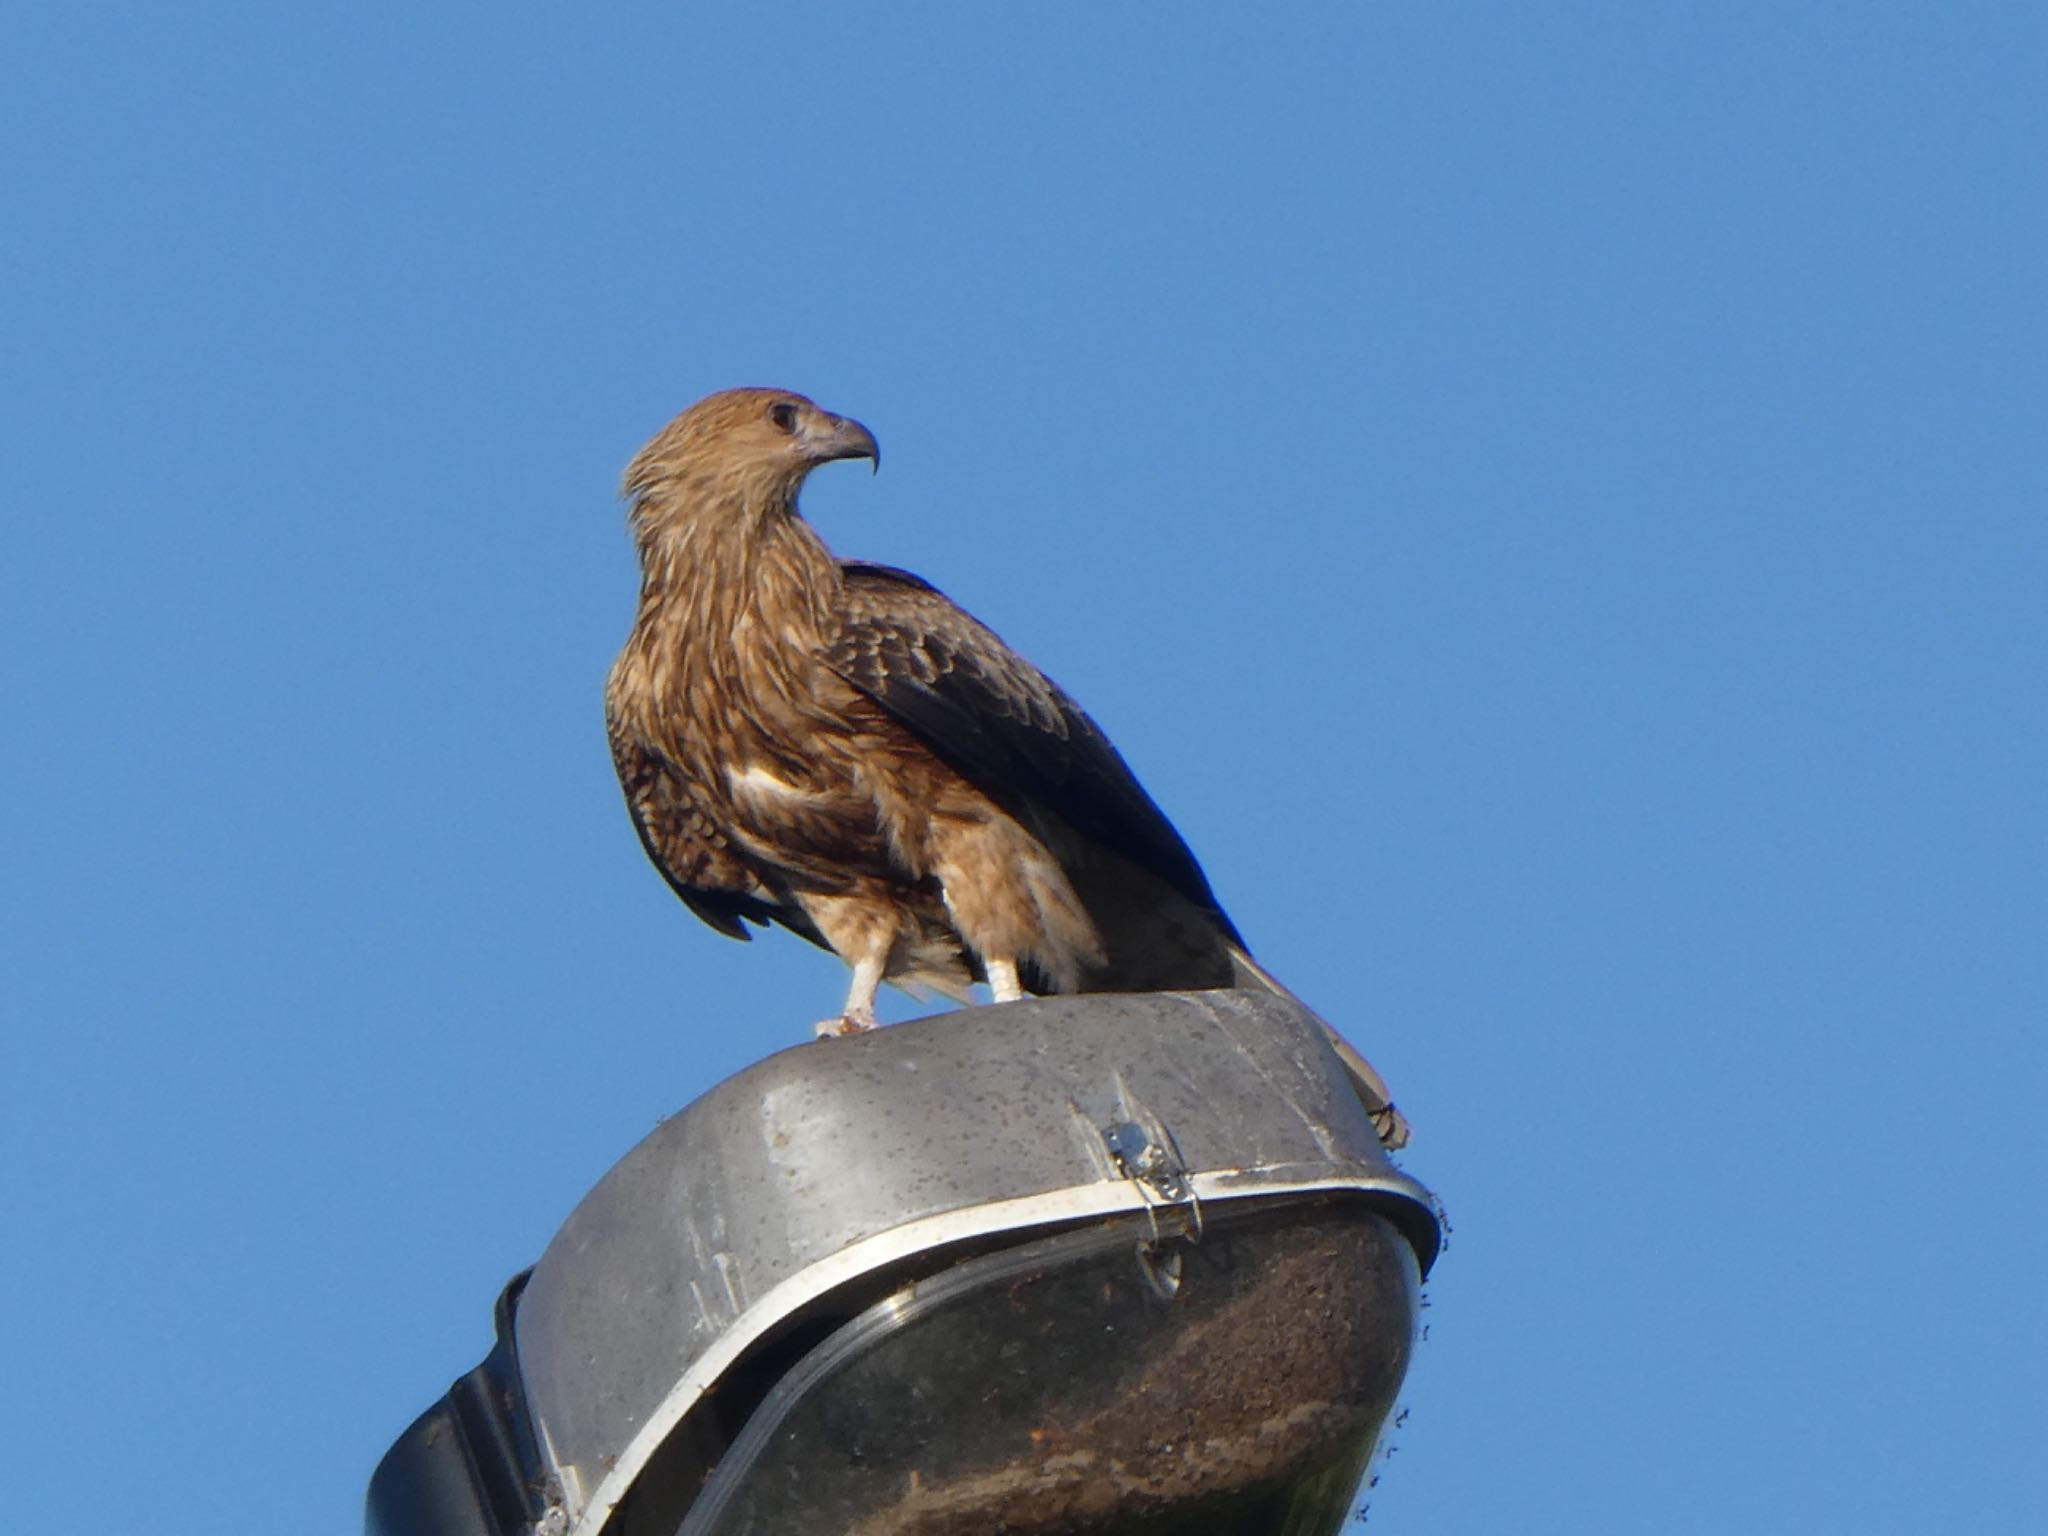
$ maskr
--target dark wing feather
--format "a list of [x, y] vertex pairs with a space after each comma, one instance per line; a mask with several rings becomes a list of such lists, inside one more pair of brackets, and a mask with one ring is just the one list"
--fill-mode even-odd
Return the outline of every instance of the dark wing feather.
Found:
[[711, 818], [689, 796], [679, 772], [654, 748], [613, 721], [608, 722], [613, 759], [636, 831], [650, 860], [691, 912], [722, 934], [744, 941], [753, 937], [744, 923], [779, 924], [825, 949], [829, 947], [800, 907], [774, 901], [733, 852]]
[[829, 658], [836, 671], [920, 736], [948, 763], [1012, 813], [1040, 807], [1151, 875], [1214, 919], [1230, 942], [1242, 945], [1190, 850], [1099, 727], [1073, 700], [990, 630], [920, 578], [892, 567], [845, 561], [846, 624]]

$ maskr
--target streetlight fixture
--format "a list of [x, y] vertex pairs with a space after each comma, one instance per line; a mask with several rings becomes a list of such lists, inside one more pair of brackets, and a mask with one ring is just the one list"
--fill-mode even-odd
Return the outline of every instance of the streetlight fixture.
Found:
[[1415, 1334], [1419, 1289], [1442, 1240], [1434, 1198], [1385, 1157], [1365, 1108], [1315, 1018], [1289, 999], [1248, 991], [1056, 997], [959, 1012], [787, 1050], [728, 1079], [659, 1127], [602, 1179], [497, 1307], [497, 1347], [398, 1439], [371, 1479], [367, 1536], [1328, 1536], [1342, 1526], [1403, 1379]]

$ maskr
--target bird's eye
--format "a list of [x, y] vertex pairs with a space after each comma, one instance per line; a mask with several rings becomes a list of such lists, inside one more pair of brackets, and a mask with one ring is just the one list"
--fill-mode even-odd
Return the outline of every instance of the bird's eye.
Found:
[[789, 433], [794, 433], [797, 427], [798, 417], [798, 408], [793, 402], [783, 401], [772, 406], [769, 413], [771, 419], [780, 430]]

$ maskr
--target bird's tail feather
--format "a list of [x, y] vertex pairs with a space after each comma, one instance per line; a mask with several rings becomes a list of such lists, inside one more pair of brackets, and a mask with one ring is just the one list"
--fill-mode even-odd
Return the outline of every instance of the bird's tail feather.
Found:
[[1345, 1068], [1384, 1145], [1390, 1152], [1406, 1145], [1410, 1137], [1409, 1123], [1395, 1106], [1387, 1084], [1367, 1058], [1331, 1024], [1299, 998], [1240, 947], [1232, 946], [1231, 956], [1236, 985], [1249, 990], [1262, 990], [1296, 1003], [1315, 1017]]

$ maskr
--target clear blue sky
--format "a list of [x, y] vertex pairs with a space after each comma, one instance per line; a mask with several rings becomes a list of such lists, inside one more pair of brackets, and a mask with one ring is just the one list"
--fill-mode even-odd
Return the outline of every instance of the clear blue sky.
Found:
[[797, 387], [876, 429], [886, 467], [821, 473], [806, 506], [838, 549], [917, 568], [987, 619], [1089, 705], [1179, 823], [1260, 956], [1370, 1047], [1418, 1127], [1409, 1161], [1456, 1219], [1371, 1525], [1412, 1534], [2020, 1531], [2048, 1529], [2041, 1477], [2048, 899], [2048, 214], [2048, 20], [2035, 4], [1090, 6], [433, 6], [17, 5], [0, 26], [0, 903], [1, 1423], [17, 1530], [352, 1533], [375, 1457], [487, 1345], [490, 1301], [598, 1175], [661, 1117], [835, 1006], [844, 971], [790, 939], [735, 945], [693, 922], [641, 858], [604, 753], [598, 691], [634, 598], [615, 477], [640, 442], [697, 395], [738, 382]]

